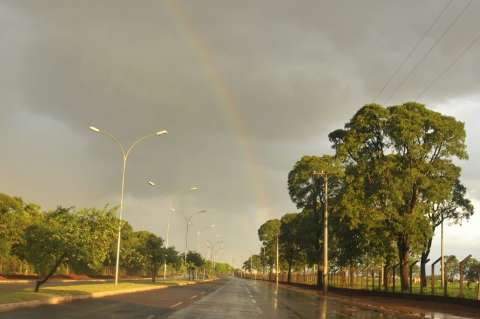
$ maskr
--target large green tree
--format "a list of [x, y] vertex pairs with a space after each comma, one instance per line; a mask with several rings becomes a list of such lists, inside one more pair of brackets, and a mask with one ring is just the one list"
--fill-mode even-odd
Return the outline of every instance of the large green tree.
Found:
[[260, 255], [251, 255], [248, 259], [243, 262], [242, 269], [249, 272], [258, 271], [260, 271], [262, 267]]
[[145, 234], [141, 243], [139, 250], [144, 257], [146, 266], [150, 273], [152, 278], [152, 282], [156, 282], [156, 277], [161, 266], [164, 262], [166, 257], [166, 251], [163, 246], [163, 239], [159, 237], [154, 234], [146, 232], [141, 232]]
[[420, 261], [421, 277], [421, 284], [425, 287], [427, 286], [426, 267], [432, 243], [433, 235], [437, 227], [441, 225], [445, 221], [451, 221], [455, 223], [458, 223], [465, 219], [469, 219], [474, 214], [474, 208], [470, 200], [465, 197], [466, 193], [466, 189], [457, 178], [451, 185], [449, 190], [448, 187], [443, 187], [444, 191], [448, 191], [448, 194], [443, 194], [443, 192], [437, 192], [435, 189], [438, 185], [434, 185], [434, 192], [433, 193], [437, 195], [438, 199], [432, 198], [427, 212], [427, 216], [430, 222], [431, 230], [431, 236], [427, 237], [423, 247]]
[[53, 275], [62, 264], [73, 264], [84, 269], [97, 267], [102, 264], [108, 253], [110, 242], [114, 240], [115, 229], [118, 224], [114, 223], [106, 225], [100, 223], [106, 220], [113, 221], [110, 215], [114, 214], [109, 210], [100, 211], [95, 209], [84, 210], [76, 214], [72, 208], [65, 208], [59, 207], [54, 211], [44, 214], [40, 221], [28, 227], [25, 231], [22, 244], [18, 249], [19, 255], [34, 266], [41, 279], [36, 282], [35, 292]]
[[259, 238], [262, 243], [262, 254], [264, 257], [269, 268], [269, 274], [270, 280], [272, 273], [274, 264], [276, 263], [276, 247], [280, 230], [280, 221], [277, 219], [271, 219], [262, 224], [258, 230], [258, 234]]
[[284, 259], [287, 264], [288, 270], [287, 282], [290, 283], [291, 281], [291, 275], [292, 269], [295, 264], [299, 264], [305, 261], [302, 246], [301, 237], [300, 233], [302, 232], [301, 223], [301, 216], [296, 213], [290, 213], [282, 216], [281, 220], [279, 240], [281, 252], [282, 259]]
[[102, 272], [106, 260], [109, 256], [111, 244], [116, 242], [118, 226], [118, 220], [116, 216], [116, 207], [105, 206], [103, 209], [89, 208], [80, 209], [75, 213], [75, 217], [78, 221], [79, 227], [84, 237], [83, 246], [83, 252], [69, 262], [72, 269], [78, 273], [94, 274], [98, 274]]
[[196, 279], [197, 276], [196, 276], [198, 269], [204, 266], [205, 262], [201, 255], [198, 253], [193, 251], [189, 251], [187, 254], [186, 258], [189, 275], [189, 278]]
[[[288, 188], [291, 199], [296, 204], [297, 208], [304, 209], [312, 213], [314, 229], [312, 233], [314, 236], [314, 248], [318, 266], [317, 285], [321, 287], [322, 283], [321, 267], [322, 269], [323, 221], [323, 217], [326, 198], [330, 204], [335, 202], [341, 189], [343, 172], [343, 168], [340, 162], [334, 156], [325, 155], [320, 157], [316, 156], [304, 156], [297, 162], [289, 173], [288, 178]], [[328, 194], [325, 194], [325, 176], [328, 176]]]
[[453, 181], [458, 178], [460, 170], [454, 163], [454, 159], [467, 159], [464, 124], [453, 118], [428, 109], [423, 105], [411, 102], [396, 106], [386, 107], [374, 104], [363, 106], [343, 128], [330, 133], [329, 138], [333, 143], [338, 157], [343, 161], [352, 180], [349, 183], [349, 198], [356, 209], [350, 209], [348, 213], [355, 214], [355, 219], [364, 220], [373, 218], [382, 224], [387, 234], [396, 243], [401, 272], [401, 285], [403, 290], [409, 290], [408, 271], [409, 257], [422, 250], [422, 244], [433, 234], [427, 216], [433, 198], [437, 202], [448, 194]]
[[12, 197], [6, 194], [0, 193], [0, 271], [2, 271], [3, 264], [15, 257], [15, 247], [22, 244], [25, 229], [37, 221], [41, 215], [39, 206], [31, 203], [27, 203], [18, 197]]

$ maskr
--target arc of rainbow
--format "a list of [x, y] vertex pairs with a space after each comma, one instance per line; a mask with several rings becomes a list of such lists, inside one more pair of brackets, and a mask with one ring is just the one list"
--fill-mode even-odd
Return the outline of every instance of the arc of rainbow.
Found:
[[167, 3], [174, 15], [178, 24], [188, 37], [191, 45], [199, 55], [199, 58], [203, 64], [208, 78], [213, 86], [212, 88], [220, 101], [220, 105], [227, 115], [228, 119], [236, 133], [237, 140], [243, 150], [244, 157], [248, 164], [253, 185], [254, 185], [257, 203], [261, 209], [259, 212], [262, 216], [258, 216], [265, 219], [270, 217], [270, 210], [269, 199], [265, 187], [264, 174], [257, 166], [253, 148], [247, 137], [247, 128], [238, 109], [236, 100], [231, 90], [223, 78], [214, 61], [214, 54], [195, 30], [192, 23], [191, 19], [182, 7], [180, 1], [174, 0], [168, 0]]

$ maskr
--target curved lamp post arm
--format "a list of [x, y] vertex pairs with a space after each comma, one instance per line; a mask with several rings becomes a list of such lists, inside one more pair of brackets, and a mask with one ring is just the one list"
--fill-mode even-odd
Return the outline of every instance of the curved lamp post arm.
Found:
[[89, 129], [94, 132], [98, 133], [114, 141], [119, 147], [124, 158], [126, 158], [127, 154], [127, 151], [126, 151], [124, 146], [123, 145], [114, 135], [107, 131], [102, 129], [101, 130], [94, 126], [90, 126]]
[[126, 151], [125, 153], [125, 157], [128, 157], [129, 154], [133, 149], [136, 145], [145, 140], [149, 138], [166, 134], [168, 134], [168, 131], [166, 130], [161, 130], [163, 131], [159, 131], [149, 134], [148, 134], [138, 139], [134, 142], [131, 145]]

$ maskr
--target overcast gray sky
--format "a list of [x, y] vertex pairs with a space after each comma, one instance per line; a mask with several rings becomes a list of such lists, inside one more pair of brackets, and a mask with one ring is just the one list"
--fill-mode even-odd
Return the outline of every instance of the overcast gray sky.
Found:
[[[331, 153], [327, 134], [347, 122], [358, 108], [373, 101], [390, 104], [412, 100], [455, 59], [480, 31], [480, 2], [474, 1], [402, 87], [402, 80], [467, 4], [468, 0], [454, 0], [424, 41], [379, 98], [379, 91], [449, 0], [373, 1], [223, 1], [130, 1], [0, 0], [0, 134], [1, 138], [0, 191], [52, 208], [58, 205], [82, 207], [119, 203], [121, 159], [119, 151], [111, 141], [88, 130], [90, 124], [111, 131], [125, 144], [157, 129], [168, 129], [171, 134], [146, 141], [132, 152], [127, 173], [126, 219], [136, 228], [165, 234], [167, 213], [173, 201], [186, 214], [205, 208], [209, 213], [194, 220], [194, 232], [214, 222], [217, 229], [200, 235], [199, 248], [205, 249], [203, 242], [222, 236], [226, 248], [220, 259], [236, 263], [258, 250], [257, 228], [264, 221], [296, 210], [289, 199], [286, 184], [288, 172], [301, 155]], [[480, 128], [476, 123], [479, 109], [480, 44], [475, 44], [450, 70], [423, 95], [420, 102], [465, 122], [470, 160], [462, 162], [464, 181], [475, 204], [480, 202], [479, 136]], [[462, 227], [450, 225], [447, 230], [447, 253], [480, 255], [479, 214]], [[184, 224], [178, 215], [174, 220], [172, 242], [179, 248], [183, 247]], [[187, 196], [174, 196], [192, 185], [198, 185], [202, 190]], [[145, 184], [147, 179], [155, 180], [158, 186], [154, 189]], [[438, 243], [436, 239], [433, 254], [438, 254]]]

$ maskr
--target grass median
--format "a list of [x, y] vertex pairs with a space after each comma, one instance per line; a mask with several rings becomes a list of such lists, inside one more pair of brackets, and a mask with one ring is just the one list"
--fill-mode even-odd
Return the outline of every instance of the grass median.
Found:
[[32, 287], [25, 287], [12, 285], [11, 287], [7, 285], [0, 290], [0, 305], [3, 304], [37, 300], [46, 300], [55, 297], [69, 296], [88, 295], [95, 293], [105, 292], [124, 291], [164, 286], [172, 286], [183, 285], [189, 283], [188, 281], [162, 281], [157, 283], [145, 282], [121, 282], [116, 286], [112, 283], [105, 283], [61, 285], [52, 285], [41, 288], [39, 292], [34, 292]]

